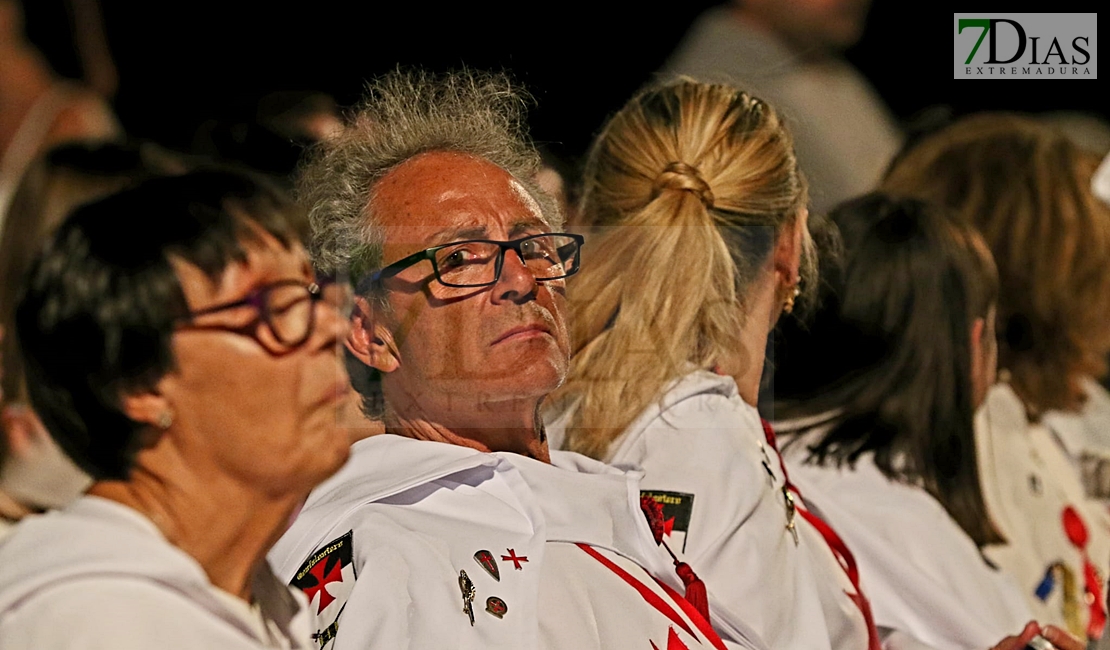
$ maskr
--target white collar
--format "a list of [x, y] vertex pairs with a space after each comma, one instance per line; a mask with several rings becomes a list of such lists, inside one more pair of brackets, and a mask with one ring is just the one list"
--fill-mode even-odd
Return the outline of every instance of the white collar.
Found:
[[334, 505], [346, 501], [370, 502], [382, 499], [405, 491], [413, 487], [466, 470], [484, 466], [494, 468], [501, 462], [493, 455], [465, 447], [438, 442], [415, 440], [392, 434], [380, 434], [358, 441], [352, 445], [349, 461], [337, 473], [314, 490], [307, 501], [306, 506]]

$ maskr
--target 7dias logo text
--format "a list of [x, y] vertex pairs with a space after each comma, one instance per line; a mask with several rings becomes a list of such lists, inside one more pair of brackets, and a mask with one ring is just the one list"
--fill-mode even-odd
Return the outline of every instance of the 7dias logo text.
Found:
[[954, 79], [1097, 79], [1097, 13], [1051, 13], [985, 14], [954, 13]]

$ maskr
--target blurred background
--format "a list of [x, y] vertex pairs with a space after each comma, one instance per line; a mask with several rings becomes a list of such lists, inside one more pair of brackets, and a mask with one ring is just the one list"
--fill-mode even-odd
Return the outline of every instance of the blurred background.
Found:
[[[278, 4], [251, 0], [193, 0], [189, 2], [141, 2], [118, 0], [22, 0], [27, 36], [60, 75], [81, 80], [108, 94], [124, 129], [132, 136], [153, 139], [177, 150], [230, 146], [253, 136], [246, 128], [262, 114], [282, 112], [321, 93], [342, 107], [358, 100], [364, 79], [399, 65], [419, 64], [436, 70], [465, 66], [510, 70], [538, 99], [532, 118], [534, 136], [559, 158], [574, 162], [604, 119], [660, 68], [698, 14], [717, 3], [701, 0], [677, 2], [668, 7], [618, 0], [521, 3], [507, 6], [455, 3], [436, 8], [425, 3], [360, 3], [325, 0]], [[846, 51], [846, 58], [867, 77], [900, 121], [910, 120], [931, 106], [946, 106], [958, 114], [980, 109], [1079, 110], [1109, 117], [1105, 80], [1031, 81], [959, 81], [951, 79], [952, 11], [967, 10], [952, 3], [875, 0], [870, 6], [862, 39]]]

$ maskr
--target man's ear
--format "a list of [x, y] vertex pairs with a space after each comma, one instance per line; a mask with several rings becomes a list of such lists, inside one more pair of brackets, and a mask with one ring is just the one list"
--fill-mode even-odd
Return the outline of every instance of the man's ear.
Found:
[[352, 314], [351, 323], [346, 340], [346, 345], [351, 354], [363, 363], [384, 373], [392, 372], [400, 368], [400, 357], [391, 333], [377, 316], [374, 309], [366, 298], [357, 296]]

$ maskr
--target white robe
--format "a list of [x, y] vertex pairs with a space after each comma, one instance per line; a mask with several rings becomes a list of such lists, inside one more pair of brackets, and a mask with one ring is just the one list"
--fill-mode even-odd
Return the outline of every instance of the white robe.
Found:
[[[862, 612], [850, 596], [855, 590], [821, 534], [800, 516], [795, 516], [798, 544], [787, 528], [788, 512], [783, 491], [784, 479], [776, 452], [766, 444], [760, 417], [754, 407], [743, 402], [732, 379], [699, 370], [672, 384], [660, 401], [653, 402], [611, 446], [607, 461], [621, 468], [640, 468], [644, 473], [641, 488], [663, 503], [670, 525], [669, 544], [684, 555], [706, 583], [711, 596], [752, 627], [770, 647], [783, 650], [864, 649], [868, 647], [868, 631]], [[552, 419], [547, 428], [552, 446], [561, 445], [570, 411]]]
[[941, 504], [922, 488], [889, 480], [874, 464], [872, 453], [861, 457], [853, 469], [836, 466], [831, 460], [824, 467], [805, 463], [812, 438], [808, 437], [792, 442], [784, 451], [791, 479], [807, 495], [807, 499], [840, 534], [853, 551], [865, 581], [878, 627], [902, 631], [934, 647], [955, 650], [986, 650], [1006, 636], [1018, 633], [1033, 616], [1012, 578], [988, 564], [973, 541], [948, 514]]
[[1110, 392], [1092, 379], [1088, 378], [1082, 381], [1087, 400], [1078, 412], [1049, 411], [1042, 419], [1042, 423], [1054, 432], [1058, 440], [1075, 464], [1080, 474], [1088, 497], [1102, 501], [1105, 505], [1110, 505]]
[[[625, 648], [666, 650], [673, 634], [686, 648], [713, 647], [712, 637], [655, 578], [666, 580], [673, 591], [682, 589], [670, 563], [662, 559], [639, 508], [635, 475], [568, 471], [512, 454], [486, 454], [462, 447], [382, 435], [356, 442], [347, 466], [313, 492], [299, 516], [270, 554], [280, 576], [292, 580], [314, 572], [327, 584], [306, 580], [325, 650], [384, 648]], [[742, 625], [726, 620], [720, 624], [732, 647], [763, 648], [761, 642]], [[466, 612], [459, 577], [464, 570], [474, 589], [472, 625]], [[332, 549], [349, 533], [350, 557], [324, 558], [341, 553]], [[488, 598], [496, 598], [507, 607], [501, 618], [487, 611]], [[493, 559], [497, 576], [475, 557], [483, 550]], [[559, 461], [573, 467], [573, 458]]]
[[[1023, 405], [1011, 388], [1003, 383], [992, 388], [976, 416], [976, 442], [984, 497], [992, 522], [1009, 543], [987, 547], [984, 552], [990, 560], [1012, 575], [1037, 620], [1063, 627], [1081, 638], [1085, 636], [1090, 613], [1083, 594], [1084, 582], [1082, 553], [1069, 539], [1064, 526], [1063, 511], [1070, 506], [1078, 515], [1087, 531], [1086, 554], [1099, 573], [1100, 587], [1105, 597], [1107, 571], [1110, 566], [1110, 515], [1103, 504], [1087, 497], [1076, 465], [1056, 432], [1048, 426], [1028, 423]], [[1053, 564], [1061, 562], [1075, 579], [1075, 587], [1069, 590], [1057, 575], [1043, 599], [1036, 594]], [[1078, 604], [1078, 623], [1070, 625], [1065, 613], [1065, 601], [1073, 598]]]
[[126, 650], [219, 648], [223, 650], [257, 650], [264, 648], [311, 649], [304, 599], [281, 584], [265, 565], [254, 577], [255, 610], [214, 587], [201, 567], [193, 558], [167, 542], [153, 523], [136, 511], [110, 500], [86, 496], [62, 511], [25, 518], [0, 547], [0, 650]]

